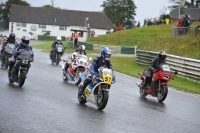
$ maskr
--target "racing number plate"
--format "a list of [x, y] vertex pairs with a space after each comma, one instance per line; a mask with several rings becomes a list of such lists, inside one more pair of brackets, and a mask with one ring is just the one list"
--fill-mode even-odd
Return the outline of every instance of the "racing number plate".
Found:
[[58, 52], [62, 52], [62, 47], [58, 47], [57, 50]]
[[104, 83], [109, 84], [111, 84], [112, 80], [112, 76], [107, 75], [103, 74], [103, 77]]

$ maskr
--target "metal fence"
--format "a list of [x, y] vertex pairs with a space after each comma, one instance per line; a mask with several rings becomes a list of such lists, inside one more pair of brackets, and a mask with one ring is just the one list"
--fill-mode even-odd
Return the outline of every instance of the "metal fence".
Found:
[[93, 41], [98, 41], [110, 43], [121, 44], [131, 46], [137, 45], [137, 40], [132, 38], [124, 38], [112, 36], [106, 35], [100, 35], [100, 36], [92, 38]]
[[[199, 81], [200, 79], [200, 60], [190, 59], [192, 58], [186, 58], [178, 56], [174, 56], [174, 55], [167, 54], [166, 62], [170, 65], [170, 67], [173, 71], [177, 70], [179, 75], [180, 75], [187, 78], [193, 79]], [[143, 65], [149, 65], [152, 59], [158, 56], [158, 52], [145, 51], [141, 50], [137, 50], [136, 60], [138, 64]]]
[[200, 27], [173, 27], [172, 29], [172, 33], [173, 37], [181, 36], [185, 35], [190, 36], [196, 36], [200, 37]]

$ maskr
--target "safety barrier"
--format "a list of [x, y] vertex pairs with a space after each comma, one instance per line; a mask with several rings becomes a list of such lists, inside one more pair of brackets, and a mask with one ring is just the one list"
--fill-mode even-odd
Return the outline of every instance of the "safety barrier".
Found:
[[[167, 54], [166, 62], [170, 65], [170, 67], [173, 71], [177, 70], [179, 75], [180, 75], [187, 78], [193, 79], [199, 81], [200, 79], [200, 60], [193, 59], [189, 58], [186, 58], [178, 56]], [[152, 59], [158, 56], [158, 52], [145, 51], [141, 50], [137, 50], [136, 58], [137, 64], [144, 65], [149, 65]]]
[[[56, 40], [56, 36], [50, 36], [42, 35], [38, 35], [38, 40], [52, 40], [50, 41]], [[66, 37], [63, 36], [61, 37], [62, 41], [66, 41]]]
[[172, 29], [172, 33], [173, 37], [181, 36], [184, 35], [191, 36], [200, 37], [200, 27], [198, 26], [196, 27], [173, 27]]

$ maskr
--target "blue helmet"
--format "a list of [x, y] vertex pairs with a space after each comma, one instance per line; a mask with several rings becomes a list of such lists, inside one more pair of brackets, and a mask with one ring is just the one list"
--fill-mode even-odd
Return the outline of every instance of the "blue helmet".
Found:
[[[111, 49], [107, 48], [109, 47], [104, 47], [101, 52], [101, 58], [102, 56], [105, 60], [110, 58], [111, 54]], [[109, 56], [106, 56], [107, 53]]]

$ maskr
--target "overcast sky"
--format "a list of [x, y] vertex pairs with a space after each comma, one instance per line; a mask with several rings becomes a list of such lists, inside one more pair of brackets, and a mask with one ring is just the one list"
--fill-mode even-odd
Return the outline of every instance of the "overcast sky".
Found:
[[[144, 18], [151, 17], [155, 17], [160, 15], [160, 11], [162, 10], [164, 6], [167, 7], [172, 4], [168, 2], [170, 0], [134, 0], [135, 3], [137, 7], [136, 11], [136, 15], [135, 17], [136, 21], [140, 21], [142, 25], [143, 23]], [[66, 9], [73, 10], [92, 11], [102, 11], [103, 9], [103, 8], [99, 6], [106, 0], [53, 0], [55, 7], [65, 8]], [[52, 0], [25, 0], [33, 6], [35, 7], [42, 6], [47, 4], [51, 4], [51, 2]], [[0, 2], [4, 2], [7, 0], [0, 0]]]

